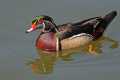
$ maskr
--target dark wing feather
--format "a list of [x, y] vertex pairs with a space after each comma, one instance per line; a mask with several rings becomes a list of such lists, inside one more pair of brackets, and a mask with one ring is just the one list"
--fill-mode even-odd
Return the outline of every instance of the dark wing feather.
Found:
[[69, 23], [61, 25], [58, 26], [59, 30], [61, 33], [61, 34], [60, 37], [61, 35], [60, 39], [63, 39], [68, 38], [75, 35], [82, 33], [92, 34], [94, 30], [94, 26], [96, 23], [96, 16], [95, 18], [91, 18], [80, 22], [74, 23]]

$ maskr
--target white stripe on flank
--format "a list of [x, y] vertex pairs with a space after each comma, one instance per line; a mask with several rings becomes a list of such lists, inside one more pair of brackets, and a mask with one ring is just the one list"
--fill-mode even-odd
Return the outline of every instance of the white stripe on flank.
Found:
[[71, 39], [78, 37], [87, 36], [91, 38], [92, 40], [93, 38], [93, 36], [89, 34], [84, 33], [80, 33], [80, 34], [75, 35], [70, 38]]

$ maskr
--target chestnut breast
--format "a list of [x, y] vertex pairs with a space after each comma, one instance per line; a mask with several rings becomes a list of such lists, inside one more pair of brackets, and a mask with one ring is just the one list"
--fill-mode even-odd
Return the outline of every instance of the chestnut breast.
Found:
[[51, 32], [47, 32], [49, 33], [45, 33], [39, 36], [36, 41], [36, 46], [39, 50], [40, 49], [47, 51], [56, 51], [56, 40], [55, 33]]

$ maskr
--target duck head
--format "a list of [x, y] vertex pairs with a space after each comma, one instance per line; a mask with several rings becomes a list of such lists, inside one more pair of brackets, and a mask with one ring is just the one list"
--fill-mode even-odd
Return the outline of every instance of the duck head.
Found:
[[33, 19], [29, 29], [26, 30], [26, 33], [29, 33], [38, 29], [40, 29], [43, 33], [46, 29], [47, 32], [48, 28], [49, 27], [50, 29], [50, 26], [47, 26], [46, 27], [46, 22], [53, 26], [56, 26], [53, 20], [50, 16], [42, 15], [41, 16], [37, 16]]

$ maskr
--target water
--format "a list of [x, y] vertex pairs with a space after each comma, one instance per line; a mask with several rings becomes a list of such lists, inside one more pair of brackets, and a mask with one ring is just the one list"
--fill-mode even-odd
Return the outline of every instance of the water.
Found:
[[119, 32], [120, 28], [119, 27], [120, 15], [119, 17], [120, 4], [119, 6], [120, 1], [118, 0], [88, 0], [83, 0], [85, 1], [77, 0], [58, 0], [60, 1], [54, 0], [31, 0], [27, 1], [23, 0], [15, 1], [17, 0], [8, 0], [10, 1], [5, 0], [3, 1], [1, 0], [0, 3], [0, 23], [1, 27], [0, 32], [0, 80], [74, 80], [72, 79], [83, 80], [119, 80], [120, 78], [120, 52], [119, 47], [114, 49], [113, 48], [109, 48], [110, 44], [108, 43], [104, 43], [102, 47], [102, 51], [104, 51], [99, 55], [89, 55], [84, 52], [79, 52], [71, 55], [71, 59], [67, 59], [71, 61], [67, 61], [63, 60], [60, 58], [54, 59], [54, 63], [52, 71], [51, 71], [47, 74], [38, 74], [34, 72], [32, 72], [32, 68], [27, 64], [31, 61], [35, 61], [36, 59], [40, 57], [36, 50], [34, 46], [35, 38], [37, 37], [38, 33], [39, 32], [34, 32], [29, 34], [25, 34], [26, 26], [28, 24], [31, 22], [33, 16], [44, 14], [52, 16], [57, 24], [60, 24], [73, 21], [82, 20], [91, 17], [103, 15], [108, 12], [112, 10], [116, 10], [118, 11], [118, 15], [115, 20], [114, 20], [106, 31], [104, 35], [110, 37], [110, 38], [115, 40], [120, 41]]

